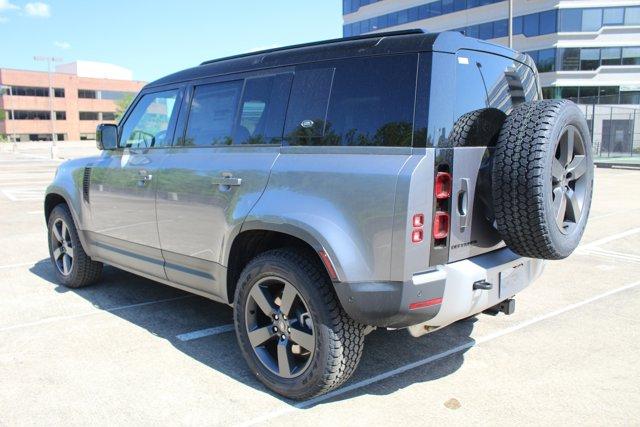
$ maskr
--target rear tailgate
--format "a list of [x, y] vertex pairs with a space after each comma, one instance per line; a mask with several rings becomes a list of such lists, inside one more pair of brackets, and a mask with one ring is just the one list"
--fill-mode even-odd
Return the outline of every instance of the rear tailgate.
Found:
[[451, 201], [451, 217], [449, 239], [449, 256], [448, 261], [452, 262], [489, 252], [505, 246], [489, 218], [493, 217], [491, 210], [490, 191], [491, 170], [490, 159], [490, 148], [484, 147], [460, 147], [453, 149], [453, 177]]

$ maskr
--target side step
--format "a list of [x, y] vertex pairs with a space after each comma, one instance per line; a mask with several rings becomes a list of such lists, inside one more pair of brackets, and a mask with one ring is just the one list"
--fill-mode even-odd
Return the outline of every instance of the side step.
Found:
[[482, 312], [494, 316], [501, 312], [506, 315], [510, 315], [514, 313], [515, 309], [515, 299], [512, 298], [505, 300], [498, 304]]

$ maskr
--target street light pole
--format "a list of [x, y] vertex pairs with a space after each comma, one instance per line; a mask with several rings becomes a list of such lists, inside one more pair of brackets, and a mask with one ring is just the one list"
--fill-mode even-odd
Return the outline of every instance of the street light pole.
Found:
[[513, 47], [513, 0], [509, 0], [508, 3], [508, 47], [512, 49]]
[[50, 152], [50, 156], [52, 160], [54, 156], [54, 148], [56, 140], [56, 136], [54, 126], [54, 120], [53, 99], [54, 93], [52, 85], [52, 80], [51, 69], [52, 63], [56, 62], [60, 62], [64, 59], [56, 57], [34, 56], [34, 61], [47, 61], [48, 87], [48, 94], [50, 118], [50, 131], [51, 135]]

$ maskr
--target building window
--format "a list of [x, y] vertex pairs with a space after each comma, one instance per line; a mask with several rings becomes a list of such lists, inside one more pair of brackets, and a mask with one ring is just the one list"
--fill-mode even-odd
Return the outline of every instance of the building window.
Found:
[[537, 57], [536, 64], [537, 62], [537, 67], [539, 72], [549, 72], [555, 70], [556, 54], [556, 49], [545, 49], [539, 51]]
[[96, 99], [97, 97], [97, 92], [94, 90], [79, 89], [78, 92], [78, 98], [89, 99]]
[[561, 64], [560, 70], [578, 70], [580, 62], [580, 48], [565, 48], [560, 50]]
[[629, 47], [622, 49], [622, 65], [640, 65], [640, 47]]
[[599, 67], [600, 61], [600, 49], [596, 48], [582, 48], [580, 52], [580, 70], [595, 70]]
[[624, 8], [605, 8], [603, 14], [603, 25], [620, 25], [624, 24]]
[[640, 91], [622, 91], [621, 89], [620, 94], [620, 104], [640, 104]]
[[626, 8], [625, 9], [625, 19], [624, 21], [625, 25], [640, 25], [640, 7], [628, 7]]
[[576, 32], [581, 31], [582, 25], [581, 23], [582, 19], [582, 9], [560, 9], [560, 32]]
[[97, 112], [81, 112], [83, 111], [79, 112], [79, 120], [98, 121], [99, 119], [99, 113]]
[[581, 30], [587, 32], [594, 31], [598, 31], [602, 26], [602, 9], [584, 9], [582, 12], [582, 23]]
[[95, 140], [96, 138], [96, 134], [94, 133], [80, 133], [80, 140], [84, 141], [87, 140]]
[[64, 98], [65, 96], [65, 89], [63, 88], [54, 88], [54, 96], [58, 98]]
[[49, 111], [27, 110], [13, 110], [13, 120], [50, 120], [51, 115]]
[[556, 10], [551, 10], [549, 11], [542, 12], [539, 14], [540, 18], [540, 25], [539, 35], [549, 34], [557, 32], [557, 15]]
[[66, 134], [61, 133], [57, 133], [59, 134], [56, 134], [56, 139], [59, 141], [65, 141], [66, 139]]
[[569, 99], [575, 101], [573, 102], [577, 102], [578, 98], [579, 87], [575, 86], [575, 87], [571, 86], [573, 87], [561, 87], [560, 90], [560, 97], [564, 99]]
[[38, 87], [16, 86], [11, 86], [11, 94], [14, 96], [28, 96], [45, 97], [49, 97], [49, 91], [47, 87]]
[[102, 120], [107, 121], [114, 121], [116, 120], [116, 116], [115, 112], [102, 112]]
[[621, 48], [617, 47], [612, 48], [603, 48], [601, 51], [601, 61], [602, 65], [621, 65]]
[[66, 120], [66, 112], [64, 111], [56, 111], [55, 114], [55, 119], [58, 120]]
[[539, 16], [537, 13], [535, 14], [524, 15], [523, 32], [526, 37], [531, 37], [539, 35]]
[[585, 87], [580, 87], [579, 99], [579, 103], [584, 104], [593, 104], [597, 103], [598, 87]]
[[599, 104], [619, 104], [619, 86], [603, 86], [599, 88]]

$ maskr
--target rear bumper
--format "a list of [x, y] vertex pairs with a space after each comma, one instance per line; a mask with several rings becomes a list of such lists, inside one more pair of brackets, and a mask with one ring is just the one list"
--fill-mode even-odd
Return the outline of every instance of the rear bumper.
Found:
[[[409, 282], [376, 282], [336, 283], [335, 288], [342, 305], [347, 313], [355, 320], [363, 324], [382, 327], [399, 328], [408, 327], [412, 335], [419, 336], [437, 327], [444, 326], [487, 309], [513, 296], [534, 281], [542, 272], [544, 264], [543, 260], [520, 257], [507, 248], [441, 266], [431, 271], [415, 274]], [[492, 284], [492, 290], [473, 290], [473, 283], [483, 280]]]

